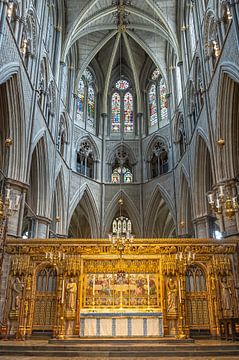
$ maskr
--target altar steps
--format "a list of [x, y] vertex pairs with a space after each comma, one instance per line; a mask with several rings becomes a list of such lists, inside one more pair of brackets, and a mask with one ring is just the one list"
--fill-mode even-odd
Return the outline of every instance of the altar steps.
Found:
[[174, 358], [187, 357], [201, 357], [208, 359], [211, 357], [239, 357], [239, 344], [224, 342], [220, 342], [217, 344], [210, 345], [210, 342], [200, 345], [199, 343], [195, 344], [191, 343], [186, 344], [175, 343], [171, 344], [155, 343], [155, 344], [146, 341], [142, 341], [137, 344], [130, 341], [124, 344], [112, 343], [108, 344], [104, 343], [101, 346], [99, 343], [85, 344], [68, 344], [64, 343], [61, 345], [46, 344], [37, 345], [35, 340], [34, 345], [28, 344], [26, 342], [12, 345], [1, 342], [0, 347], [0, 358], [7, 356], [14, 359], [24, 356], [34, 357], [65, 358], [103, 358], [140, 358], [144, 359], [151, 358], [170, 357]]

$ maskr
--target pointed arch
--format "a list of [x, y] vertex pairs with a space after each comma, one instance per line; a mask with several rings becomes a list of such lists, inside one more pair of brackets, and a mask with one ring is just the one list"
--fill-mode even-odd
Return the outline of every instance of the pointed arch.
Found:
[[61, 167], [57, 175], [55, 183], [54, 195], [53, 199], [52, 214], [51, 219], [52, 217], [52, 225], [51, 227], [53, 231], [57, 234], [61, 235], [65, 235], [67, 234], [66, 229], [67, 225], [66, 216], [67, 201], [66, 194], [66, 187], [63, 169]]
[[40, 132], [39, 138], [33, 149], [32, 147], [30, 166], [29, 181], [30, 185], [27, 196], [27, 200], [29, 204], [37, 216], [38, 215], [45, 217], [50, 217], [51, 202], [49, 201], [50, 189], [51, 188], [49, 172], [49, 161], [48, 148], [45, 134], [42, 136]]
[[[26, 168], [27, 170], [26, 161], [27, 158], [26, 153], [26, 131], [25, 110], [21, 76], [18, 64], [12, 63], [7, 66], [3, 66], [0, 70], [0, 101], [1, 99], [0, 110], [1, 146], [0, 144], [1, 160], [1, 167], [4, 171], [6, 176], [12, 179], [15, 179], [19, 181], [26, 182]], [[7, 138], [12, 138], [13, 143], [7, 150], [4, 144]]]
[[166, 190], [159, 183], [155, 187], [151, 197], [148, 204], [145, 214], [145, 218], [147, 221], [145, 225], [145, 237], [170, 237], [173, 232], [175, 236], [175, 223], [176, 225], [175, 216], [175, 211], [172, 200]]
[[[86, 183], [80, 187], [71, 200], [69, 208], [68, 221], [67, 228], [68, 226], [68, 234], [70, 229], [72, 221], [74, 221], [74, 213], [82, 214], [87, 222], [90, 229], [90, 237], [95, 238], [99, 238], [100, 230], [100, 225], [99, 214], [94, 197], [88, 185]], [[80, 229], [81, 225], [76, 219], [75, 224], [78, 228], [78, 233], [83, 234]]]
[[217, 101], [216, 127], [217, 131], [216, 140], [223, 138], [226, 145], [221, 151], [217, 146], [216, 150], [217, 174], [217, 180], [221, 181], [237, 177], [239, 174], [239, 162], [238, 158], [239, 148], [239, 139], [238, 115], [239, 107], [238, 109], [239, 99], [239, 67], [232, 63], [221, 64]]
[[118, 203], [120, 199], [123, 199], [123, 204], [122, 211], [126, 213], [129, 217], [132, 223], [133, 232], [136, 237], [140, 237], [141, 232], [140, 225], [140, 215], [138, 210], [135, 204], [124, 190], [119, 190], [114, 196], [107, 207], [105, 211], [105, 216], [104, 214], [105, 220], [104, 235], [107, 236], [107, 235], [111, 230], [112, 221], [117, 214], [117, 212], [119, 209], [119, 205]]
[[189, 180], [188, 175], [185, 174], [185, 171], [183, 167], [181, 169], [180, 180], [180, 184], [179, 199], [178, 204], [180, 205], [179, 208], [179, 214], [178, 218], [179, 224], [179, 234], [181, 235], [193, 237], [194, 233], [194, 229], [192, 221], [192, 196], [190, 188]]
[[193, 176], [193, 180], [195, 197], [194, 206], [194, 216], [197, 217], [204, 216], [208, 214], [208, 209], [206, 193], [212, 190], [212, 186], [214, 182], [214, 176], [212, 162], [212, 158], [210, 148], [207, 143], [207, 139], [204, 136], [203, 131], [198, 131], [197, 135], [195, 151], [195, 157], [194, 162], [195, 166], [194, 168], [195, 170]]

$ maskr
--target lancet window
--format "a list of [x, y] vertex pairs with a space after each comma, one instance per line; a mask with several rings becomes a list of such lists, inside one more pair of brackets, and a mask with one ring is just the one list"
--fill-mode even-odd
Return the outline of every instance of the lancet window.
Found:
[[111, 181], [111, 182], [116, 184], [125, 183], [131, 183], [133, 182], [133, 178], [132, 167], [130, 166], [129, 159], [127, 152], [122, 147], [116, 152], [114, 161], [112, 166]]
[[129, 82], [126, 80], [118, 80], [114, 86], [113, 93], [111, 99], [111, 131], [114, 133], [120, 133], [121, 131], [125, 133], [132, 133], [134, 130], [134, 98], [130, 86]]
[[162, 77], [158, 68], [156, 68], [153, 73], [151, 77], [149, 90], [148, 91], [148, 100], [149, 122], [149, 126], [153, 126], [157, 124], [163, 123], [168, 120], [168, 110], [167, 89], [166, 84], [164, 78]]
[[77, 97], [77, 109], [76, 122], [79, 124], [83, 122], [87, 125], [93, 126], [95, 125], [96, 95], [96, 86], [94, 77], [90, 70], [86, 69], [82, 77], [79, 82], [78, 86]]

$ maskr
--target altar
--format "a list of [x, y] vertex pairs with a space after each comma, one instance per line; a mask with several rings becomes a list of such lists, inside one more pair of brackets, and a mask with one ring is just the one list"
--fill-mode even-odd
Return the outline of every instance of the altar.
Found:
[[161, 300], [160, 281], [157, 271], [157, 262], [153, 262], [150, 266], [142, 268], [142, 262], [136, 261], [108, 260], [98, 261], [86, 259], [84, 262], [84, 270], [82, 276], [82, 299], [80, 315], [80, 337], [156, 337], [163, 336], [163, 318], [161, 308]]
[[[8, 243], [6, 250], [11, 258], [11, 267], [8, 281], [7, 296], [4, 307], [4, 315], [9, 327], [10, 335], [16, 334], [17, 338], [29, 338], [33, 332], [52, 331], [54, 339], [63, 340], [72, 338], [87, 341], [92, 338], [99, 342], [104, 338], [108, 338], [112, 341], [122, 338], [132, 341], [133, 338], [148, 338], [161, 339], [168, 336], [183, 340], [190, 335], [190, 331], [210, 331], [213, 336], [218, 336], [218, 309], [220, 309], [220, 317], [239, 318], [238, 311], [235, 306], [237, 298], [233, 275], [231, 258], [237, 254], [237, 242], [218, 243], [207, 239], [193, 239], [193, 245], [182, 239], [172, 241], [160, 239], [138, 239], [132, 248], [119, 255], [106, 240], [86, 240], [59, 239], [51, 246], [47, 240], [41, 240], [41, 246], [34, 240], [20, 243], [15, 239]], [[60, 251], [65, 257], [59, 261], [58, 256]], [[229, 302], [232, 306], [228, 310]], [[50, 258], [47, 254], [53, 254]]]
[[80, 337], [150, 337], [163, 337], [163, 320], [161, 312], [114, 312], [110, 313], [106, 312], [102, 313], [90, 313], [85, 312], [81, 313], [80, 328]]

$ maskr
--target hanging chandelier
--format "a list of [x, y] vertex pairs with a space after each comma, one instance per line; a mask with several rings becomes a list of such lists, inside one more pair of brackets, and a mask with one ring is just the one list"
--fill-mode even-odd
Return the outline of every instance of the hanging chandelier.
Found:
[[223, 184], [221, 184], [212, 191], [207, 194], [208, 198], [208, 202], [212, 211], [216, 214], [223, 215], [230, 219], [233, 217], [238, 210], [239, 207], [237, 194], [233, 194], [233, 190]]
[[121, 215], [121, 208], [123, 204], [123, 200], [119, 199], [118, 203], [120, 207], [120, 216], [114, 219], [113, 223], [112, 224], [112, 233], [109, 233], [108, 236], [111, 243], [111, 246], [121, 254], [123, 253], [126, 248], [131, 248], [133, 243], [134, 237], [132, 233], [132, 225], [131, 220], [127, 217]]

